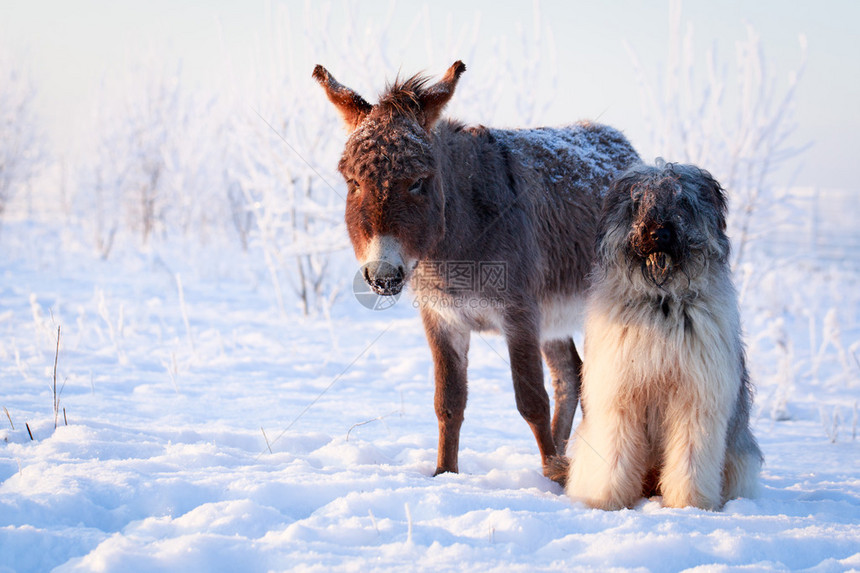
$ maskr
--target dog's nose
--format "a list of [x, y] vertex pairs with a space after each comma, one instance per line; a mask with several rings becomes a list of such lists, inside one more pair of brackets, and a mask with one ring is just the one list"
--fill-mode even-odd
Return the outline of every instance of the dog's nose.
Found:
[[650, 235], [653, 242], [657, 249], [658, 250], [664, 250], [671, 244], [672, 238], [672, 231], [666, 227], [659, 227], [651, 231]]

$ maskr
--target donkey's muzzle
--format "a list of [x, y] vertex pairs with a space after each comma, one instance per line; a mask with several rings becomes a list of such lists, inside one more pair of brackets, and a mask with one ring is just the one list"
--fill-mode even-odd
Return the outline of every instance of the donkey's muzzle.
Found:
[[405, 272], [402, 266], [396, 266], [384, 261], [376, 261], [365, 264], [363, 275], [366, 282], [376, 294], [384, 296], [393, 296], [400, 293], [405, 283]]

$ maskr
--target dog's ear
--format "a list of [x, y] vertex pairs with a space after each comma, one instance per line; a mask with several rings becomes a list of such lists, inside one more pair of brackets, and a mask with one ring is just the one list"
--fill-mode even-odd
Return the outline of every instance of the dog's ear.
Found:
[[611, 182], [610, 186], [603, 199], [598, 220], [596, 242], [598, 259], [607, 263], [611, 257], [611, 249], [607, 249], [606, 240], [607, 236], [613, 229], [613, 221], [628, 221], [628, 216], [620, 217], [616, 214], [620, 210], [633, 210], [633, 204], [631, 198], [634, 188], [639, 179], [635, 169], [631, 168], [625, 172], [617, 175]]
[[704, 182], [703, 196], [708, 198], [713, 204], [719, 214], [719, 226], [721, 231], [725, 232], [727, 225], [728, 202], [723, 188], [719, 182], [707, 171], [701, 170], [702, 177]]

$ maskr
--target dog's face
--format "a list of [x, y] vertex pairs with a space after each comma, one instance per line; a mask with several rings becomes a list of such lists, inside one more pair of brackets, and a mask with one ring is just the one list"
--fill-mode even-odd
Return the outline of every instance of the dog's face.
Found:
[[600, 225], [598, 256], [605, 267], [616, 265], [626, 266], [631, 270], [639, 270], [648, 284], [660, 289], [667, 288], [682, 276], [687, 286], [713, 261], [725, 262], [729, 254], [729, 241], [725, 234], [727, 205], [721, 186], [710, 174], [696, 167], [687, 165], [667, 164], [660, 167], [639, 165], [627, 171], [614, 182], [606, 197]]

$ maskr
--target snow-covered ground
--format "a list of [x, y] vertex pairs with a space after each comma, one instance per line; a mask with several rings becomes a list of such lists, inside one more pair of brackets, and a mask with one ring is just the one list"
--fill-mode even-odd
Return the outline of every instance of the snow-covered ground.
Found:
[[[755, 430], [766, 456], [759, 499], [730, 501], [722, 512], [663, 508], [659, 499], [643, 500], [635, 509], [606, 513], [569, 502], [559, 487], [541, 476], [535, 442], [516, 410], [502, 340], [474, 335], [470, 360], [470, 399], [461, 441], [460, 474], [431, 477], [435, 465], [436, 422], [432, 406], [431, 361], [418, 317], [406, 295], [392, 310], [369, 311], [344, 294], [327, 317], [301, 318], [299, 311], [280, 315], [262, 265], [249, 254], [168, 247], [120, 251], [106, 261], [94, 256], [63, 226], [13, 221], [3, 228], [0, 268], [0, 476], [0, 571], [360, 571], [381, 570], [528, 571], [555, 570], [842, 571], [860, 568], [860, 443], [857, 439], [859, 289], [857, 267], [836, 262], [785, 262], [769, 274], [751, 265], [744, 290], [744, 316], [752, 368], [758, 387]], [[58, 330], [58, 427], [54, 429], [53, 372]]]

